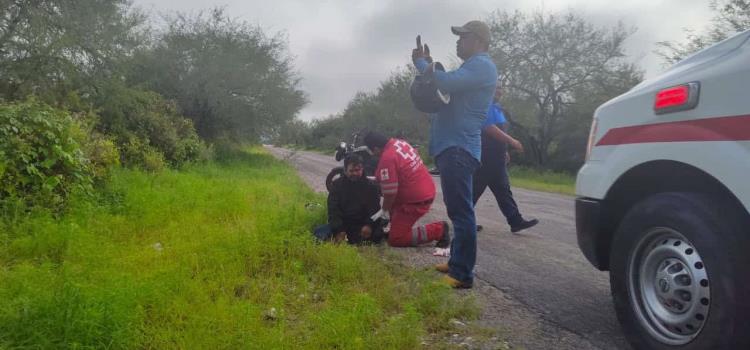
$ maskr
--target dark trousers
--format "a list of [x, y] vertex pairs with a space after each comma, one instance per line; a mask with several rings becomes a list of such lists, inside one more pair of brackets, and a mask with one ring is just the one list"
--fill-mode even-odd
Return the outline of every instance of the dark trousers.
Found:
[[514, 226], [520, 224], [523, 219], [519, 211], [510, 188], [509, 178], [504, 158], [484, 161], [475, 173], [473, 179], [473, 203], [475, 205], [487, 187], [489, 187], [494, 196], [501, 211], [510, 226]]
[[448, 215], [453, 225], [454, 235], [451, 245], [451, 254], [449, 260], [449, 275], [462, 282], [473, 283], [477, 247], [476, 234], [476, 224], [473, 205], [471, 201], [472, 197], [472, 175], [479, 166], [479, 162], [469, 153], [461, 148], [451, 146], [436, 157], [436, 163], [440, 172], [442, 192]]
[[[345, 227], [344, 229], [347, 234], [347, 240], [349, 244], [361, 244], [366, 242], [379, 243], [384, 238], [383, 225], [377, 222], [372, 225], [372, 235], [369, 240], [364, 240], [360, 235], [361, 229], [363, 225], [353, 225]], [[332, 230], [330, 224], [324, 224], [314, 228], [313, 234], [318, 240], [323, 241], [330, 240], [335, 233]]]

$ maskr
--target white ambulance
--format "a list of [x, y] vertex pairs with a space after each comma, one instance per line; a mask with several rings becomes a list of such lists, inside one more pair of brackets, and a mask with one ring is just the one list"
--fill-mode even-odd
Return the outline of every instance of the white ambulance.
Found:
[[628, 92], [600, 106], [594, 115], [585, 164], [578, 173], [576, 188], [576, 212], [578, 243], [586, 258], [598, 269], [609, 271], [614, 306], [626, 336], [635, 349], [750, 349], [750, 43], [748, 30], [686, 58], [659, 76], [641, 83]]

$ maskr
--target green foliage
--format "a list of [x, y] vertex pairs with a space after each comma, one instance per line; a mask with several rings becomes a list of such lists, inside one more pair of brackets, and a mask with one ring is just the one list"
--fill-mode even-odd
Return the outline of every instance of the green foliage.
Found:
[[87, 141], [83, 145], [83, 150], [85, 155], [89, 162], [90, 167], [94, 180], [98, 182], [103, 182], [109, 179], [112, 169], [120, 165], [120, 153], [114, 141], [108, 137], [96, 132], [92, 132]]
[[310, 130], [310, 124], [304, 121], [297, 119], [293, 119], [279, 126], [274, 140], [277, 144], [295, 147], [312, 147], [314, 143], [312, 137]]
[[108, 180], [112, 169], [120, 165], [120, 153], [115, 142], [112, 137], [101, 133], [94, 129], [99, 120], [99, 116], [93, 112], [92, 107], [81, 99], [76, 93], [71, 92], [60, 102], [71, 115], [75, 122], [75, 128], [73, 128], [71, 137], [81, 146], [84, 156], [87, 160], [95, 185], [100, 185]]
[[[118, 152], [124, 165], [154, 170], [212, 158], [212, 152], [199, 137], [191, 120], [184, 118], [182, 114], [206, 116], [210, 119], [200, 118], [202, 129], [260, 131], [296, 113], [304, 102], [303, 94], [295, 88], [296, 81], [280, 38], [266, 39], [261, 31], [226, 19], [216, 10], [210, 19], [199, 16], [193, 19], [178, 17], [153, 41], [147, 40], [143, 25], [146, 19], [128, 0], [88, 0], [76, 1], [48, 0], [32, 1], [2, 0], [0, 19], [0, 100], [15, 101], [31, 95], [54, 106], [67, 109], [86, 117], [81, 123], [81, 137], [76, 137], [90, 161], [96, 180], [106, 179], [109, 169], [118, 163]], [[214, 87], [232, 92], [230, 97], [214, 98], [222, 92], [191, 89], [201, 81], [175, 81], [169, 77], [175, 62], [162, 60], [162, 50], [179, 50], [188, 59], [199, 59], [199, 66], [185, 65], [179, 67], [196, 74], [188, 78], [208, 79]], [[200, 103], [205, 96], [213, 105], [210, 115], [198, 114], [192, 102]], [[155, 86], [172, 101], [145, 89], [139, 83]], [[185, 87], [184, 94], [174, 94], [164, 87]], [[205, 42], [216, 44], [201, 51], [197, 48]], [[233, 70], [233, 63], [240, 63], [248, 69]], [[224, 69], [223, 76], [218, 76], [217, 68]], [[254, 118], [243, 118], [252, 113]]]
[[142, 169], [153, 172], [163, 171], [165, 164], [164, 156], [157, 150], [151, 146], [145, 144], [139, 139], [135, 137], [131, 137], [127, 142], [121, 146], [122, 151], [121, 151], [123, 162], [133, 167]]
[[34, 100], [9, 104], [0, 104], [0, 205], [6, 209], [10, 207], [23, 208], [39, 205], [56, 209], [61, 207], [72, 192], [79, 190], [89, 191], [92, 181], [92, 173], [80, 145], [74, 138], [76, 130], [80, 127], [67, 112], [56, 109]]
[[351, 142], [351, 134], [365, 129], [376, 130], [390, 136], [402, 138], [408, 140], [412, 145], [426, 149], [428, 142], [429, 117], [414, 108], [409, 97], [409, 88], [415, 73], [412, 68], [404, 68], [394, 72], [385, 80], [381, 84], [377, 91], [369, 93], [359, 92], [350, 102], [342, 114], [306, 123], [299, 121], [293, 121], [286, 124], [281, 128], [275, 141], [280, 144], [312, 147], [316, 149], [332, 150], [342, 141]]
[[437, 275], [381, 262], [382, 249], [375, 247], [359, 250], [353, 247], [313, 243], [310, 227], [325, 220], [324, 205], [309, 209], [305, 204], [324, 200], [304, 185], [289, 166], [255, 149], [218, 164], [199, 164], [153, 174], [127, 169], [117, 169], [98, 203], [75, 202], [74, 208], [58, 220], [40, 212], [12, 225], [0, 225], [0, 329], [0, 348], [129, 348], [177, 349], [194, 348], [321, 349], [325, 348], [408, 349], [419, 347], [422, 333], [452, 331], [450, 318], [476, 317], [477, 308], [446, 287], [436, 284]]
[[412, 68], [403, 68], [394, 72], [385, 80], [381, 84], [376, 92], [368, 94], [360, 93], [349, 103], [342, 116], [344, 120], [344, 130], [357, 130], [365, 128], [377, 130], [387, 135], [406, 139], [415, 145], [427, 143], [428, 134], [428, 116], [414, 108], [409, 96], [409, 87], [416, 73]]
[[567, 173], [547, 171], [519, 166], [514, 166], [509, 168], [509, 174], [511, 178], [511, 182], [513, 186], [532, 190], [571, 195], [575, 195], [575, 176]]
[[98, 80], [110, 76], [121, 68], [121, 60], [128, 56], [128, 52], [141, 43], [140, 35], [136, 30], [145, 18], [131, 9], [129, 0], [37, 0], [33, 1], [17, 0], [1, 0], [0, 5], [0, 90], [0, 97], [9, 100], [23, 99], [27, 96], [34, 95], [53, 105], [72, 91], [95, 94]]
[[142, 84], [168, 98], [176, 101], [182, 113], [192, 120], [198, 133], [205, 139], [210, 140], [226, 137], [239, 141], [257, 142], [261, 136], [271, 133], [276, 127], [293, 118], [306, 102], [305, 96], [297, 87], [298, 79], [294, 71], [282, 37], [278, 35], [270, 38], [259, 28], [231, 19], [221, 9], [215, 9], [207, 13], [201, 13], [195, 16], [177, 15], [168, 19], [167, 29], [160, 34], [152, 47], [142, 51], [134, 58], [134, 67], [128, 79], [134, 83]]
[[242, 158], [246, 153], [244, 149], [241, 144], [235, 141], [228, 138], [221, 138], [214, 141], [213, 145], [213, 151], [215, 159], [224, 162], [237, 160]]
[[105, 180], [110, 169], [119, 163], [119, 147], [123, 150], [123, 161], [125, 165], [157, 170], [167, 165], [176, 166], [198, 159], [205, 154], [205, 146], [196, 133], [190, 121], [182, 117], [174, 104], [167, 101], [157, 94], [123, 84], [123, 76], [129, 69], [134, 51], [145, 43], [140, 28], [146, 18], [131, 7], [131, 2], [126, 0], [95, 0], [69, 1], [55, 0], [27, 1], [5, 0], [2, 7], [7, 10], [0, 17], [0, 94], [0, 98], [11, 101], [33, 95], [53, 105], [80, 113], [81, 131], [75, 138], [91, 162], [91, 169], [97, 180]]
[[100, 98], [95, 101], [100, 119], [96, 127], [101, 132], [111, 136], [122, 150], [124, 165], [142, 167], [156, 171], [167, 165], [178, 166], [184, 163], [198, 160], [206, 146], [199, 138], [193, 127], [192, 122], [179, 114], [174, 103], [165, 100], [156, 93], [127, 87], [116, 81], [111, 81], [104, 88]]

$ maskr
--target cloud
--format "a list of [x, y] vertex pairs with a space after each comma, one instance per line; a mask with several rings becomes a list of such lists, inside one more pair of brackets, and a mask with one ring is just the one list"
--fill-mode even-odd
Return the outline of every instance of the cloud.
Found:
[[372, 91], [396, 69], [410, 63], [410, 54], [416, 34], [421, 34], [424, 42], [430, 45], [434, 59], [447, 63], [455, 62], [455, 38], [448, 27], [488, 16], [493, 10], [522, 11], [544, 10], [551, 13], [559, 11], [572, 10], [599, 26], [610, 26], [621, 20], [626, 26], [635, 26], [639, 29], [625, 44], [629, 57], [645, 69], [649, 77], [661, 71], [661, 60], [653, 53], [656, 41], [684, 39], [683, 27], [702, 28], [712, 16], [706, 0], [638, 0], [620, 1], [588, 0], [544, 0], [534, 1], [512, 0], [361, 0], [357, 1], [341, 0], [315, 1], [289, 0], [273, 0], [273, 7], [263, 0], [234, 0], [214, 2], [203, 0], [135, 0], [135, 4], [158, 12], [178, 10], [191, 11], [213, 6], [225, 6], [228, 14], [260, 26], [270, 33], [283, 31], [289, 37], [289, 47], [302, 80], [300, 85], [309, 95], [311, 102], [301, 113], [301, 118], [307, 120], [341, 112], [357, 91]]
[[555, 12], [571, 10], [590, 20], [596, 26], [609, 27], [620, 21], [628, 27], [638, 28], [624, 45], [629, 58], [644, 68], [648, 76], [653, 76], [662, 70], [662, 60], [653, 53], [656, 41], [679, 40], [684, 37], [683, 28], [687, 26], [701, 27], [708, 21], [707, 6], [703, 0], [668, 0], [664, 1], [636, 0], [627, 2], [568, 0], [535, 2], [474, 0], [476, 1], [389, 1], [377, 12], [364, 14], [360, 21], [355, 21], [350, 35], [346, 42], [336, 44], [314, 41], [306, 53], [300, 56], [299, 66], [304, 78], [303, 88], [315, 87], [309, 91], [312, 103], [302, 114], [303, 120], [341, 111], [357, 91], [371, 91], [395, 69], [410, 62], [410, 53], [416, 34], [421, 34], [424, 42], [430, 45], [434, 57], [443, 62], [455, 62], [455, 37], [449, 32], [449, 26], [462, 24], [469, 20], [487, 17], [493, 10], [513, 10]]
[[455, 58], [455, 39], [449, 29], [451, 25], [460, 25], [471, 19], [476, 18], [483, 12], [476, 6], [472, 7], [456, 2], [422, 0], [424, 1], [387, 1], [384, 7], [361, 18], [351, 29], [350, 37], [344, 42], [334, 42], [330, 40], [318, 40], [311, 43], [298, 62], [303, 78], [302, 85], [310, 95], [312, 105], [302, 114], [303, 119], [308, 119], [323, 111], [323, 115], [341, 111], [348, 101], [359, 91], [369, 91], [374, 89], [396, 69], [410, 63], [411, 50], [415, 45], [416, 34], [421, 34], [425, 43], [429, 44], [436, 59], [447, 62]]

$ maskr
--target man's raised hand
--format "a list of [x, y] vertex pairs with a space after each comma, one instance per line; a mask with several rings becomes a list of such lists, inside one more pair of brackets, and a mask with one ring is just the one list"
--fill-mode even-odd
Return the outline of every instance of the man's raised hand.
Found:
[[424, 48], [423, 53], [424, 51], [424, 57], [428, 63], [432, 63], [433, 62], [432, 58], [430, 54], [430, 50], [428, 45], [426, 44], [424, 44]]
[[424, 46], [421, 41], [421, 35], [416, 36], [416, 48], [412, 52], [412, 60], [415, 61], [420, 58], [426, 59], [428, 63], [432, 63], [432, 59], [430, 55], [430, 51], [428, 45], [424, 44]]

